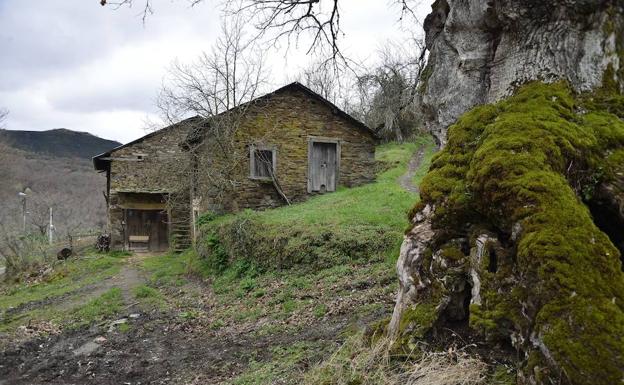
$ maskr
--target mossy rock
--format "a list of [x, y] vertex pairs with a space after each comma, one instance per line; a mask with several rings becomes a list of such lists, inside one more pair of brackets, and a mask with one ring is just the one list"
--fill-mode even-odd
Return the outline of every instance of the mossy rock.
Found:
[[394, 356], [404, 356], [414, 358], [420, 353], [417, 342], [424, 337], [431, 330], [439, 315], [436, 303], [428, 302], [430, 303], [420, 303], [409, 307], [402, 312], [399, 324], [399, 330], [398, 337], [394, 342], [391, 348]]

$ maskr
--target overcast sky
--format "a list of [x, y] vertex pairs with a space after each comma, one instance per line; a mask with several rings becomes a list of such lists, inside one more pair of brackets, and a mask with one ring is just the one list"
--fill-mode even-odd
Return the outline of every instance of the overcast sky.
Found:
[[[0, 107], [11, 111], [5, 125], [10, 130], [44, 130], [61, 127], [79, 131], [86, 131], [104, 138], [127, 142], [145, 134], [145, 121], [158, 119], [154, 101], [167, 69], [173, 60], [191, 61], [203, 50], [209, 50], [219, 31], [220, 13], [217, 0], [207, 0], [191, 8], [186, 0], [154, 0], [154, 13], [143, 26], [138, 5], [143, 0], [135, 0], [135, 8], [100, 7], [98, 0], [0, 0]], [[347, 54], [362, 60], [369, 58], [389, 39], [400, 41], [406, 37], [405, 26], [398, 22], [401, 9], [391, 6], [391, 0], [341, 0], [341, 24], [345, 34], [340, 43]], [[311, 58], [302, 51], [291, 50], [287, 59], [281, 51], [270, 52], [271, 82], [276, 88], [296, 74]], [[430, 9], [428, 0], [423, 0], [417, 11], [421, 21]]]

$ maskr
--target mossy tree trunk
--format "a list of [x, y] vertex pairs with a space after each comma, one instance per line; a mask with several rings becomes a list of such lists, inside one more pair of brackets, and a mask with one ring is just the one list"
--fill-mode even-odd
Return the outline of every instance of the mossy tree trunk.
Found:
[[[623, 221], [624, 143], [624, 98], [607, 88], [592, 94], [575, 95], [567, 83], [530, 83], [519, 90], [515, 96], [496, 104], [478, 107], [463, 116], [448, 130], [448, 146], [435, 157], [430, 171], [421, 185], [422, 202], [415, 207], [411, 216], [413, 227], [407, 234], [398, 264], [401, 287], [390, 328], [399, 343], [407, 343], [424, 335], [423, 328], [438, 329], [453, 322], [466, 322], [474, 336], [492, 347], [497, 346], [518, 351], [519, 384], [615, 384], [624, 381], [624, 276], [619, 251], [610, 239], [617, 240], [617, 232], [595, 223], [587, 204], [600, 201], [604, 207], [617, 208], [604, 222]], [[422, 317], [412, 317], [420, 308], [435, 309], [435, 317], [427, 318], [428, 325], [422, 325]]]

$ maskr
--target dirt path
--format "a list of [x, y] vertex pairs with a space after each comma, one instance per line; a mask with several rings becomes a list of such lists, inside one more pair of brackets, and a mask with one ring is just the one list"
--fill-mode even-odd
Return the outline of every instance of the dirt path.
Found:
[[111, 277], [95, 285], [89, 286], [89, 289], [83, 291], [84, 294], [78, 297], [75, 297], [68, 301], [65, 301], [56, 307], [68, 310], [84, 304], [98, 297], [113, 288], [117, 288], [121, 289], [122, 295], [124, 300], [125, 306], [131, 306], [133, 297], [132, 292], [133, 289], [146, 281], [144, 274], [137, 268], [136, 264], [135, 257], [131, 257], [128, 261], [128, 263], [123, 265], [118, 273]]
[[[256, 336], [246, 333], [224, 336], [219, 336], [202, 326], [182, 321], [174, 315], [165, 313], [150, 313], [128, 321], [129, 330], [124, 332], [93, 328], [71, 331], [55, 336], [30, 341], [13, 350], [0, 352], [0, 385], [76, 384], [135, 385], [152, 384], [156, 385], [173, 384], [215, 384], [226, 381], [242, 371], [250, 362], [270, 359], [273, 347], [290, 345], [306, 341], [324, 341], [333, 347], [341, 338], [340, 333], [349, 323], [348, 317], [332, 319], [313, 329], [299, 331], [287, 331], [265, 336]], [[310, 362], [321, 358], [312, 356]]]
[[[292, 376], [305, 370], [329, 355], [345, 340], [344, 331], [365, 327], [381, 319], [391, 311], [393, 303], [382, 302], [383, 306], [370, 311], [358, 312], [356, 306], [331, 313], [321, 319], [315, 317], [308, 320], [303, 316], [284, 318], [250, 318], [247, 323], [209, 316], [215, 310], [212, 306], [224, 306], [211, 298], [213, 289], [202, 282], [189, 281], [182, 286], [164, 286], [162, 292], [170, 302], [167, 306], [145, 307], [140, 304], [136, 306], [133, 288], [147, 280], [139, 264], [144, 255], [129, 258], [118, 273], [85, 294], [85, 300], [112, 287], [121, 287], [126, 305], [114, 317], [76, 329], [67, 328], [60, 333], [41, 336], [0, 349], [0, 385], [74, 384], [189, 385], [230, 383], [232, 379], [246, 372], [252, 365], [266, 365], [271, 368], [274, 360], [293, 360]], [[341, 303], [356, 303], [352, 295], [370, 295], [376, 298], [386, 298], [385, 290], [371, 284], [368, 291], [334, 282], [334, 288], [345, 291], [336, 300]], [[275, 328], [264, 328], [265, 322], [273, 322]], [[329, 308], [340, 310], [339, 306], [328, 303]], [[220, 319], [226, 320], [227, 324], [216, 325]], [[280, 354], [294, 354], [282, 359]], [[243, 311], [234, 305], [231, 310]], [[294, 383], [286, 381], [273, 383], [289, 384]]]
[[124, 300], [127, 306], [131, 305], [132, 299], [133, 299], [132, 290], [136, 287], [146, 282], [147, 278], [144, 272], [140, 270], [139, 265], [142, 260], [152, 255], [146, 254], [136, 254], [129, 258], [122, 268], [119, 273], [107, 280], [106, 284], [107, 288], [103, 291], [109, 290], [111, 288], [116, 287], [121, 289]]
[[109, 290], [116, 287], [121, 289], [125, 305], [128, 306], [132, 305], [132, 290], [147, 280], [144, 274], [139, 268], [138, 263], [147, 256], [140, 255], [129, 257], [126, 261], [118, 273], [108, 278], [96, 283], [85, 286], [58, 296], [48, 297], [40, 300], [27, 302], [6, 311], [5, 315], [9, 316], [44, 307], [53, 306], [59, 310], [68, 311], [83, 305], [100, 296]]
[[402, 175], [398, 180], [399, 183], [405, 190], [415, 194], [419, 194], [419, 187], [413, 184], [413, 179], [418, 169], [422, 163], [425, 153], [425, 147], [421, 146], [414, 154], [410, 160], [408, 164], [408, 168], [405, 174]]

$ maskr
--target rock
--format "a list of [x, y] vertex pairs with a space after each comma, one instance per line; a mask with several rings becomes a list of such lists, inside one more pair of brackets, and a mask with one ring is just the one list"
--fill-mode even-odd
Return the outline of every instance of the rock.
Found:
[[[595, 222], [610, 238], [613, 243], [619, 250], [620, 254], [624, 256], [624, 173], [623, 175], [618, 173], [613, 180], [599, 184], [596, 188], [593, 196], [589, 204]], [[624, 163], [620, 167], [624, 172]], [[622, 261], [624, 264], [624, 257]]]
[[125, 324], [129, 321], [128, 320], [127, 318], [122, 318], [112, 322], [109, 326], [108, 332], [113, 332], [118, 325]]
[[100, 345], [92, 341], [91, 341], [84, 344], [78, 348], [72, 351], [75, 356], [84, 355], [89, 355], [97, 350], [100, 346]]
[[399, 278], [399, 290], [393, 314], [389, 326], [392, 335], [396, 336], [400, 331], [400, 322], [403, 311], [409, 304], [417, 301], [420, 292], [429, 287], [429, 281], [425, 278], [426, 274], [423, 270], [426, 253], [430, 241], [433, 236], [433, 232], [431, 228], [431, 219], [434, 209], [431, 205], [427, 205], [421, 211], [417, 213], [413, 220], [413, 228], [404, 238], [397, 263], [397, 271]]
[[424, 72], [423, 111], [426, 125], [443, 147], [447, 139], [446, 129], [463, 113], [477, 105], [494, 102], [511, 95], [517, 86], [533, 80], [551, 81], [565, 79], [578, 91], [589, 91], [603, 84], [603, 75], [611, 68], [609, 75], [623, 87], [624, 63], [620, 41], [624, 28], [621, 1], [605, 0], [558, 0], [548, 1], [526, 0], [436, 0], [432, 6], [432, 11], [425, 20], [426, 45], [430, 52], [428, 67]]

